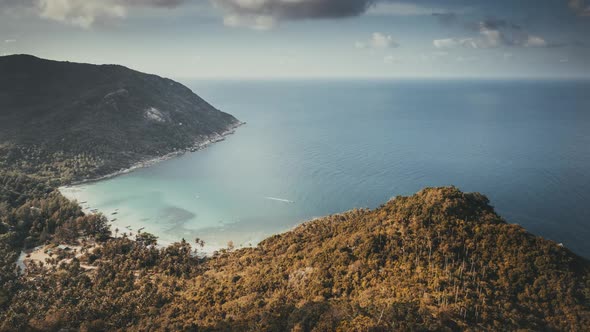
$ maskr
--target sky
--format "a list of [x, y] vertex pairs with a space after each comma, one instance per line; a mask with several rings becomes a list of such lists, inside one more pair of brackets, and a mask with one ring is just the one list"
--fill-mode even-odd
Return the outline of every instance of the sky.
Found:
[[0, 0], [0, 55], [31, 54], [43, 58], [100, 64], [109, 63], [121, 64], [137, 70], [180, 79], [218, 78], [222, 79], [327, 78], [590, 78], [590, 0], [296, 0]]

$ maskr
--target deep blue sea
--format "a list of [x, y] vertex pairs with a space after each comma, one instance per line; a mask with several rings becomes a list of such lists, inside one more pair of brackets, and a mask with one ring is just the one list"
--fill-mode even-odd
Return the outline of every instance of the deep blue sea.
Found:
[[184, 83], [213, 105], [247, 123], [226, 140], [199, 151], [118, 177], [69, 189], [65, 194], [85, 202], [87, 209], [97, 208], [109, 217], [119, 232], [136, 232], [140, 227], [159, 236], [161, 243], [200, 237], [213, 249], [233, 240], [235, 246], [254, 244], [267, 236], [290, 229], [302, 221], [359, 207], [376, 207], [397, 195], [410, 195], [424, 187], [454, 185], [465, 191], [478, 191], [488, 196], [498, 212], [510, 222], [520, 224], [533, 233], [559, 242], [581, 255], [590, 257], [590, 81], [432, 81], [412, 80], [390, 81], [278, 81], [197, 81]]

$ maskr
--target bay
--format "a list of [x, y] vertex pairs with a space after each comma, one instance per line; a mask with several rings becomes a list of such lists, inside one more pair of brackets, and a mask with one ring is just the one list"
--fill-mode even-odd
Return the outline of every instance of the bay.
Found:
[[216, 250], [232, 241], [236, 247], [253, 245], [266, 237], [289, 229], [306, 220], [355, 208], [374, 208], [395, 196], [412, 194], [424, 187], [454, 185], [465, 191], [478, 191], [488, 196], [498, 212], [510, 222], [520, 224], [532, 232], [561, 243], [579, 254], [590, 257], [590, 131], [590, 81], [414, 80], [296, 80], [236, 81], [189, 81], [183, 82], [211, 104], [247, 123], [226, 139], [205, 149], [106, 180], [76, 186], [63, 190], [65, 195], [81, 202], [88, 210], [97, 209], [109, 217], [119, 232], [135, 233], [141, 228], [158, 236], [160, 244], [199, 237], [207, 243], [206, 251]]

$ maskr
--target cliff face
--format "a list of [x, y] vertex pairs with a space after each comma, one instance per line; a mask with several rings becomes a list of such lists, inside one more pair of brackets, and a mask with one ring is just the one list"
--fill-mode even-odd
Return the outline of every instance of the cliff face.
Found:
[[145, 74], [117, 65], [96, 65], [51, 61], [25, 55], [0, 57], [0, 148], [4, 164], [15, 169], [37, 174], [42, 173], [50, 177], [67, 175], [75, 179], [103, 175], [129, 166], [138, 161], [159, 156], [181, 149], [185, 149], [227, 131], [239, 123], [233, 116], [219, 111], [181, 84], [158, 76]]

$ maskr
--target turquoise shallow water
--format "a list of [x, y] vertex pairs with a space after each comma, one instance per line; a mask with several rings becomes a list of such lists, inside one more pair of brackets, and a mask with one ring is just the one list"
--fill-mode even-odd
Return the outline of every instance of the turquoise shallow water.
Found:
[[161, 243], [200, 237], [213, 249], [232, 241], [238, 246], [253, 244], [269, 235], [286, 230], [305, 220], [358, 207], [376, 207], [394, 196], [411, 194], [426, 186], [455, 185], [466, 191], [479, 191], [487, 195], [500, 213], [511, 222], [520, 224], [535, 233], [560, 242], [580, 254], [590, 256], [590, 139], [590, 82], [583, 81], [197, 81], [184, 83], [215, 106], [248, 123], [226, 140], [202, 150], [118, 177], [69, 189], [66, 194], [106, 214], [121, 232], [134, 232], [141, 227], [159, 236]]

